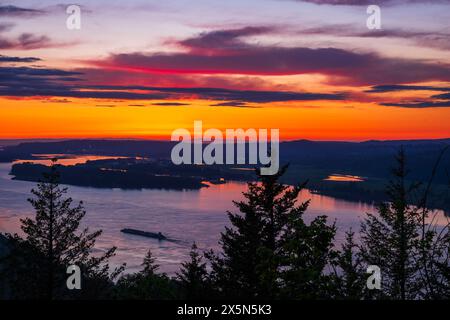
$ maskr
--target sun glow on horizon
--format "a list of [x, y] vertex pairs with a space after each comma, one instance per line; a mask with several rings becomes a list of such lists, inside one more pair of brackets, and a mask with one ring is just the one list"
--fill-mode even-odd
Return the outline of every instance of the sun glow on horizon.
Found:
[[205, 128], [217, 128], [221, 130], [239, 128], [279, 128], [281, 140], [309, 139], [314, 140], [334, 140], [357, 141], [375, 139], [384, 140], [399, 139], [448, 138], [450, 130], [449, 121], [450, 109], [426, 109], [414, 110], [392, 107], [382, 107], [368, 103], [350, 104], [343, 102], [289, 103], [268, 104], [259, 108], [220, 107], [212, 106], [215, 102], [200, 100], [188, 101], [189, 105], [175, 106], [159, 106], [147, 101], [126, 101], [118, 102], [78, 99], [70, 99], [71, 103], [55, 101], [51, 102], [26, 99], [0, 99], [3, 115], [0, 119], [0, 139], [25, 138], [130, 138], [168, 140], [172, 131], [179, 128], [192, 129], [194, 120], [202, 120]]

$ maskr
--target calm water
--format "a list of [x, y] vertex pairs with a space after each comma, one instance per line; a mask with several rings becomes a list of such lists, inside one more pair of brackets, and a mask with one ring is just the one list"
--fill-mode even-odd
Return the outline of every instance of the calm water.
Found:
[[[91, 230], [102, 229], [103, 233], [97, 243], [97, 250], [104, 250], [112, 246], [118, 246], [117, 254], [112, 263], [127, 262], [127, 272], [138, 270], [146, 252], [150, 247], [163, 271], [170, 273], [177, 271], [180, 263], [187, 258], [190, 246], [194, 240], [201, 249], [216, 248], [220, 233], [228, 223], [226, 210], [234, 210], [232, 200], [242, 200], [241, 192], [246, 189], [245, 183], [227, 183], [191, 191], [148, 190], [132, 191], [116, 189], [100, 189], [70, 186], [69, 195], [76, 201], [83, 200], [88, 213], [83, 221]], [[0, 232], [21, 232], [19, 219], [33, 214], [32, 208], [26, 200], [30, 195], [29, 191], [36, 184], [28, 182], [11, 180], [9, 173], [12, 164], [0, 164]], [[308, 221], [318, 215], [328, 215], [331, 222], [336, 220], [338, 228], [337, 242], [342, 241], [345, 230], [351, 227], [355, 230], [359, 229], [360, 220], [366, 213], [373, 211], [373, 207], [367, 204], [344, 201], [325, 196], [315, 195], [305, 190], [301, 195], [302, 200], [311, 199], [311, 205], [304, 218]], [[147, 231], [160, 232], [174, 238], [181, 240], [181, 243], [161, 242], [157, 240], [124, 234], [119, 231], [124, 228], [133, 228]]]

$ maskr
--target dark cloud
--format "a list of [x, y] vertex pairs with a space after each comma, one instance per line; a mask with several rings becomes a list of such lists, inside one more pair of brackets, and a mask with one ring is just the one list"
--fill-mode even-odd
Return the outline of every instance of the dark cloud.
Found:
[[434, 95], [430, 98], [441, 99], [446, 100], [450, 100], [450, 94], [450, 89], [448, 89], [449, 92], [448, 92], [444, 94]]
[[160, 102], [156, 103], [152, 103], [151, 105], [158, 106], [187, 106], [191, 105], [187, 103], [173, 102]]
[[413, 81], [450, 81], [450, 66], [448, 65], [409, 59], [391, 58], [382, 57], [373, 53], [364, 53], [334, 48], [279, 47], [275, 46], [263, 46], [241, 42], [239, 37], [259, 34], [265, 31], [269, 32], [273, 29], [255, 28], [241, 28], [243, 29], [216, 31], [201, 34], [197, 37], [178, 42], [186, 49], [186, 52], [168, 53], [131, 53], [115, 54], [103, 61], [95, 62], [98, 66], [127, 68], [142, 72], [157, 72], [173, 74], [226, 74], [269, 75], [320, 74], [328, 75], [331, 83], [355, 85], [374, 85], [385, 82], [387, 78], [396, 83], [407, 83]]
[[12, 39], [0, 36], [0, 49], [7, 50], [5, 49], [12, 50], [10, 49], [19, 50], [30, 50], [44, 48], [54, 47], [61, 46], [61, 44], [53, 43], [50, 38], [44, 35], [40, 36], [29, 33], [24, 33], [20, 35], [15, 39]]
[[25, 34], [21, 34], [18, 38], [18, 42], [20, 46], [20, 48], [25, 49], [36, 49], [40, 48], [49, 47], [51, 44], [50, 38], [46, 36], [39, 36], [29, 33], [23, 33]]
[[5, 56], [0, 54], [0, 63], [3, 62], [8, 62], [23, 63], [27, 63], [36, 62], [41, 60], [40, 58], [32, 57], [21, 57], [9, 56]]
[[426, 100], [421, 101], [403, 102], [390, 102], [380, 103], [380, 105], [385, 106], [408, 108], [425, 108], [450, 107], [450, 87], [427, 86], [421, 85], [402, 85], [394, 84], [392, 85], [382, 85], [374, 86], [369, 90], [365, 91], [371, 93], [384, 93], [388, 92], [409, 91], [436, 91], [447, 92], [443, 94], [433, 95]]
[[0, 96], [7, 96], [26, 97], [39, 96], [85, 98], [112, 99], [139, 100], [174, 100], [186, 98], [194, 98], [208, 100], [248, 102], [261, 103], [287, 101], [332, 100], [341, 100], [345, 98], [345, 93], [320, 93], [277, 91], [237, 90], [218, 88], [190, 87], [192, 88], [166, 87], [138, 86], [103, 85], [83, 84], [83, 74], [79, 72], [40, 68], [18, 67], [0, 67]]
[[64, 98], [46, 98], [41, 102], [48, 103], [71, 103], [72, 101], [68, 99]]
[[207, 88], [193, 87], [189, 88], [169, 87], [134, 86], [122, 86], [100, 85], [88, 85], [84, 88], [103, 90], [144, 90], [169, 94], [178, 99], [185, 98], [194, 98], [210, 100], [236, 101], [240, 102], [267, 103], [272, 102], [295, 101], [331, 100], [344, 100], [346, 96], [344, 93], [318, 93], [298, 92], [280, 91], [236, 90], [220, 88]]
[[49, 80], [69, 81], [73, 81], [80, 80], [81, 73], [72, 71], [67, 71], [59, 69], [45, 68], [19, 67], [0, 67], [0, 81], [5, 84], [9, 84], [9, 83], [22, 80], [27, 81], [32, 81], [37, 80], [44, 83]]
[[187, 48], [192, 52], [199, 50], [204, 54], [206, 52], [220, 52], [223, 54], [231, 54], [236, 50], [249, 48], [249, 45], [242, 41], [241, 38], [247, 36], [252, 36], [270, 33], [276, 31], [276, 28], [271, 26], [260, 26], [254, 27], [250, 26], [238, 29], [220, 30], [209, 32], [203, 32], [197, 37], [191, 38], [178, 42], [177, 44]]
[[246, 104], [244, 102], [236, 101], [229, 101], [231, 102], [226, 102], [214, 104], [213, 104], [209, 106], [216, 107], [230, 107], [247, 108], [260, 108], [258, 107]]
[[437, 102], [427, 101], [415, 102], [407, 103], [409, 102], [403, 103], [382, 103], [379, 105], [386, 106], [394, 107], [411, 108], [429, 108], [446, 107], [450, 107], [450, 100], [448, 101], [443, 101]]
[[0, 95], [5, 96], [25, 97], [36, 96], [70, 97], [73, 98], [85, 98], [108, 99], [142, 100], [159, 100], [167, 98], [167, 95], [154, 93], [150, 93], [146, 94], [120, 91], [82, 91], [80, 87], [58, 86], [52, 86], [44, 88], [31, 87], [0, 88]]
[[12, 5], [0, 5], [0, 17], [12, 17], [23, 16], [27, 17], [37, 15], [43, 14], [44, 12], [45, 11], [35, 9], [27, 8], [20, 7]]
[[117, 106], [116, 105], [108, 104], [99, 104], [94, 106], [99, 107], [113, 108]]
[[44, 48], [65, 46], [68, 44], [55, 43], [48, 37], [44, 35], [36, 35], [32, 33], [23, 33], [14, 38], [5, 36], [1, 34], [2, 33], [11, 29], [15, 25], [11, 23], [0, 23], [0, 43], [0, 49], [7, 50], [28, 50]]
[[[281, 75], [297, 74], [324, 71], [338, 73], [342, 73], [345, 68], [350, 66], [363, 67], [371, 57], [358, 54], [339, 49], [329, 48], [312, 49], [308, 48], [291, 48], [248, 46], [246, 48], [240, 47], [234, 55], [220, 54], [223, 48], [210, 48], [208, 54], [196, 53], [152, 54], [137, 53], [113, 55], [106, 63], [115, 66], [124, 66], [141, 70], [158, 71], [180, 73], [219, 74]], [[192, 49], [197, 52], [199, 47]], [[209, 54], [213, 51], [219, 53]]]
[[[117, 85], [121, 86], [130, 84], [147, 86], [150, 82], [152, 86], [161, 87], [211, 87], [216, 88], [239, 89], [245, 88], [249, 90], [263, 90], [273, 88], [273, 84], [271, 80], [256, 76], [236, 76], [230, 77], [226, 75], [205, 75], [194, 77], [189, 74], [178, 74], [139, 72], [106, 68], [78, 68], [74, 70], [83, 73], [86, 80], [84, 83], [89, 84], [94, 84]], [[284, 86], [277, 86], [278, 90], [288, 90], [292, 87], [288, 85]]]
[[399, 91], [443, 91], [445, 92], [450, 91], [450, 87], [425, 86], [415, 85], [402, 85], [395, 84], [391, 85], [380, 85], [374, 86], [370, 89], [365, 92], [374, 93], [394, 92]]

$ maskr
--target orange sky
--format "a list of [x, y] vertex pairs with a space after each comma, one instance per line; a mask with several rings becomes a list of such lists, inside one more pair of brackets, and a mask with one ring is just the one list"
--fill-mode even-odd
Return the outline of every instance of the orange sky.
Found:
[[176, 128], [192, 129], [194, 120], [202, 120], [204, 128], [232, 129], [241, 128], [279, 129], [282, 140], [303, 139], [322, 140], [417, 139], [450, 138], [450, 68], [448, 16], [450, 4], [415, 1], [408, 6], [392, 5], [382, 7], [382, 31], [368, 30], [366, 23], [366, 9], [354, 2], [346, 6], [325, 4], [319, 5], [305, 1], [252, 0], [238, 1], [200, 0], [186, 6], [182, 1], [150, 3], [145, 0], [135, 0], [119, 3], [102, 0], [94, 1], [80, 0], [82, 24], [80, 30], [69, 30], [66, 26], [67, 15], [62, 5], [55, 6], [52, 1], [33, 2], [18, 0], [3, 13], [0, 28], [0, 139], [29, 138], [132, 138], [167, 139]]
[[[203, 128], [279, 128], [281, 139], [288, 140], [300, 138], [318, 140], [347, 140], [394, 139], [444, 138], [449, 136], [450, 128], [450, 108], [407, 109], [391, 107], [382, 107], [369, 103], [359, 103], [331, 102], [325, 103], [315, 102], [313, 106], [309, 103], [288, 103], [260, 108], [212, 108], [204, 100], [191, 101], [192, 106], [174, 107], [164, 107], [152, 106], [148, 107], [128, 106], [128, 102], [107, 108], [107, 102], [74, 100], [70, 103], [44, 102], [33, 100], [21, 100], [1, 99], [2, 117], [0, 118], [1, 138], [109, 138], [144, 138], [155, 139], [168, 138], [173, 130], [180, 128], [192, 129], [194, 120], [203, 120]], [[137, 100], [132, 104], [140, 104]]]

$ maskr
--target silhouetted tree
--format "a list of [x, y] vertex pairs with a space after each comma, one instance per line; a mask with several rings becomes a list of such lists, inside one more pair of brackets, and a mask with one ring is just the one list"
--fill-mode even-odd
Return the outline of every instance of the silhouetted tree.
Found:
[[365, 296], [367, 275], [366, 274], [358, 250], [358, 246], [354, 240], [354, 232], [350, 229], [346, 234], [346, 239], [342, 246], [341, 250], [336, 252], [335, 260], [332, 263], [334, 270], [334, 282], [331, 288], [332, 296], [337, 299], [360, 300]]
[[293, 211], [287, 224], [287, 230], [282, 238], [283, 242], [283, 253], [284, 259], [282, 265], [283, 297], [290, 299], [319, 299], [330, 298], [331, 274], [326, 269], [330, 264], [335, 254], [333, 250], [333, 242], [336, 231], [335, 225], [328, 225], [327, 220], [325, 216], [318, 216], [308, 225], [303, 221], [302, 216], [307, 207], [308, 202], [303, 204], [303, 206], [296, 214]]
[[[102, 255], [96, 256], [90, 255], [97, 239], [101, 234], [100, 230], [92, 233], [86, 228], [79, 232], [80, 223], [86, 213], [81, 202], [77, 206], [72, 206], [73, 199], [64, 197], [67, 192], [67, 188], [61, 188], [58, 183], [57, 165], [55, 160], [51, 165], [49, 173], [44, 174], [44, 180], [38, 183], [37, 189], [31, 191], [34, 197], [28, 200], [32, 205], [36, 213], [35, 217], [22, 219], [22, 229], [25, 235], [24, 239], [16, 235], [9, 235], [9, 240], [12, 245], [12, 251], [8, 258], [8, 269], [11, 273], [11, 277], [14, 294], [20, 298], [39, 298], [52, 299], [91, 294], [98, 297], [101, 292], [105, 292], [106, 287], [112, 285], [111, 276], [116, 276], [122, 269], [117, 269], [110, 275], [108, 263], [109, 258], [113, 256], [116, 248], [112, 248]], [[82, 291], [68, 291], [66, 285], [67, 274], [66, 270], [69, 265], [76, 265], [81, 269], [82, 281]]]
[[180, 289], [176, 281], [170, 278], [164, 273], [160, 274], [156, 272], [159, 267], [156, 263], [156, 260], [152, 254], [150, 249], [146, 255], [142, 264], [143, 268], [141, 271], [134, 273], [121, 276], [115, 285], [114, 296], [115, 299], [132, 300], [163, 300], [178, 299], [181, 297], [180, 293]]
[[190, 260], [182, 263], [182, 266], [179, 273], [177, 273], [177, 277], [181, 284], [181, 287], [184, 292], [185, 297], [188, 299], [207, 299], [211, 297], [210, 294], [211, 292], [208, 281], [208, 275], [205, 262], [203, 262], [203, 259], [199, 251], [194, 241], [190, 253]]
[[[302, 216], [308, 206], [308, 201], [296, 206], [298, 196], [304, 185], [291, 187], [278, 183], [279, 179], [288, 167], [284, 166], [277, 174], [270, 176], [258, 175], [259, 183], [248, 183], [248, 191], [243, 193], [246, 200], [234, 203], [239, 210], [240, 214], [227, 213], [233, 227], [227, 227], [221, 236], [220, 244], [224, 253], [217, 254], [212, 251], [205, 253], [212, 265], [211, 280], [221, 293], [226, 297], [261, 298], [274, 298], [281, 296], [295, 297], [301, 288], [296, 286], [301, 276], [310, 276], [303, 284], [315, 278], [321, 279], [319, 275], [327, 263], [327, 256], [334, 234], [334, 226], [327, 226], [325, 217], [318, 217], [308, 226], [303, 221]], [[317, 276], [312, 276], [315, 271]]]
[[424, 285], [421, 298], [437, 300], [450, 298], [450, 239], [449, 224], [442, 226], [434, 226], [427, 230], [425, 239], [421, 243], [421, 253], [419, 262], [421, 266], [420, 275], [421, 280]]
[[[420, 266], [419, 273], [419, 277], [423, 286], [420, 292], [422, 299], [450, 299], [450, 223], [443, 225], [439, 225], [438, 220], [438, 212], [428, 209], [428, 202], [434, 185], [433, 183], [442, 160], [449, 147], [447, 146], [441, 150], [431, 171], [431, 175], [424, 189], [417, 206], [420, 211], [422, 223], [421, 228], [421, 237], [419, 243], [419, 262]], [[448, 200], [448, 196], [444, 194], [442, 198]]]
[[142, 264], [143, 268], [142, 272], [144, 275], [148, 275], [150, 276], [156, 274], [156, 272], [159, 268], [159, 266], [160, 265], [156, 264], [156, 258], [154, 258], [152, 253], [150, 249], [149, 249], [146, 255]]
[[378, 205], [378, 215], [369, 213], [362, 224], [362, 246], [361, 253], [364, 260], [368, 265], [376, 265], [380, 268], [382, 275], [382, 297], [393, 299], [414, 299], [420, 296], [420, 290], [423, 286], [418, 277], [419, 269], [420, 233], [422, 226], [422, 217], [417, 207], [409, 204], [413, 202], [412, 195], [420, 185], [414, 183], [408, 184], [407, 179], [408, 172], [406, 166], [405, 150], [401, 149], [396, 157], [397, 167], [392, 171], [394, 178], [389, 184], [387, 188], [388, 201]]

